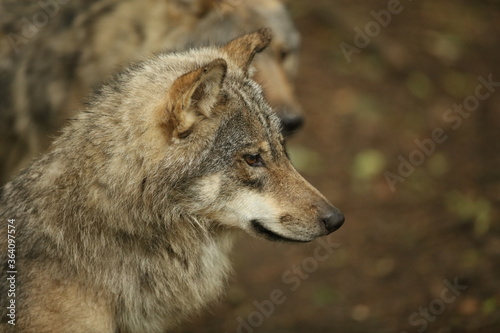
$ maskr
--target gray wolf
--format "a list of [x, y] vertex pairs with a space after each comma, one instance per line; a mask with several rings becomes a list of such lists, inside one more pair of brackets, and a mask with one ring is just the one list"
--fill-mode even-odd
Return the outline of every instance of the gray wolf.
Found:
[[303, 122], [300, 107], [293, 92], [293, 80], [297, 66], [299, 37], [281, 0], [64, 0], [16, 1], [0, 0], [0, 108], [0, 184], [3, 184], [36, 156], [47, 148], [53, 137], [82, 105], [83, 97], [87, 95], [103, 81], [107, 80], [120, 68], [152, 54], [166, 50], [183, 50], [191, 47], [225, 43], [234, 38], [264, 26], [272, 28], [275, 37], [272, 44], [256, 61], [258, 72], [256, 78], [264, 87], [267, 98], [280, 116], [288, 133], [294, 130]]
[[[133, 65], [116, 75], [90, 98], [87, 107], [66, 126], [49, 151], [2, 189], [0, 205], [1, 262], [7, 262], [7, 220], [15, 220], [16, 264], [19, 268], [16, 277], [16, 333], [163, 332], [216, 299], [222, 293], [230, 265], [227, 256], [237, 230], [273, 241], [307, 242], [337, 230], [345, 222], [342, 213], [329, 202], [293, 168], [287, 156], [279, 118], [265, 100], [261, 87], [252, 78], [252, 61], [256, 53], [264, 50], [271, 40], [271, 30], [263, 29], [231, 41], [224, 46], [195, 49], [179, 53], [164, 53]], [[13, 328], [7, 321], [7, 304], [2, 300], [1, 333]], [[0, 280], [2, 297], [10, 286], [4, 269]]]

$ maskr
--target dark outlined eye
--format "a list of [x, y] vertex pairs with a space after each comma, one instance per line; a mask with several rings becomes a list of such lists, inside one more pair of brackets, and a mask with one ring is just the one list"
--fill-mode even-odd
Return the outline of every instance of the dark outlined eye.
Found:
[[246, 154], [248, 155], [244, 155], [243, 157], [245, 161], [249, 166], [256, 167], [261, 167], [265, 166], [265, 164], [263, 160], [259, 154], [251, 155], [253, 154]]
[[286, 49], [281, 49], [279, 52], [279, 57], [280, 61], [285, 61], [288, 56], [290, 55], [290, 51]]

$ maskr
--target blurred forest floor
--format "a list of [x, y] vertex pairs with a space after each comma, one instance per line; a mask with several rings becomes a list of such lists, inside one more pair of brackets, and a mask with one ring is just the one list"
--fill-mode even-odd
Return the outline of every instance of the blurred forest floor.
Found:
[[[303, 175], [346, 214], [346, 224], [327, 239], [337, 244], [326, 260], [314, 258], [321, 241], [303, 245], [270, 243], [242, 235], [234, 251], [235, 271], [225, 298], [209, 312], [195, 319], [177, 332], [263, 332], [282, 333], [347, 332], [500, 332], [500, 124], [500, 1], [403, 0], [398, 7], [389, 7], [396, 13], [377, 30], [371, 10], [379, 13], [398, 1], [291, 0], [290, 9], [303, 38], [300, 71], [297, 82], [299, 96], [306, 113], [306, 126], [288, 142], [292, 158]], [[356, 46], [356, 27], [372, 29], [368, 41], [359, 37], [357, 51], [352, 53], [348, 62], [340, 45]], [[281, 292], [278, 305], [268, 306], [275, 290]], [[498, 82], [484, 87], [484, 80]], [[392, 186], [386, 179], [391, 174]]]

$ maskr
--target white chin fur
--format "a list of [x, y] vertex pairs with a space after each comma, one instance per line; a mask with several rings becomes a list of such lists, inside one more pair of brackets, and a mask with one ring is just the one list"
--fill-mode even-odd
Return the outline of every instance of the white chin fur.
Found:
[[276, 202], [269, 196], [252, 191], [244, 190], [224, 205], [224, 220], [220, 222], [249, 231], [251, 230], [251, 220], [258, 220], [268, 228], [274, 232], [282, 234], [280, 223], [279, 222], [280, 210]]

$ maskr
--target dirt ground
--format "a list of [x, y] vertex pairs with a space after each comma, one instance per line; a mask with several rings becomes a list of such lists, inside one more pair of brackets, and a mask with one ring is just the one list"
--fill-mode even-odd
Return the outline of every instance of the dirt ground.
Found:
[[500, 332], [500, 104], [500, 1], [471, 1], [431, 0], [371, 1], [325, 0], [309, 1], [291, 0], [290, 8], [304, 41], [298, 83], [298, 93], [306, 113], [306, 126], [289, 143], [291, 155], [300, 172], [346, 214], [346, 223], [339, 231], [322, 240], [304, 245], [273, 244], [243, 235], [234, 250], [235, 271], [225, 298], [210, 310], [176, 332], [262, 332], [284, 333], [339, 332]]

